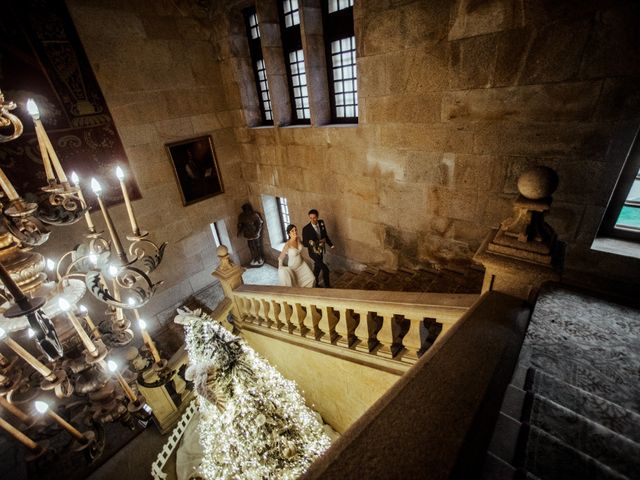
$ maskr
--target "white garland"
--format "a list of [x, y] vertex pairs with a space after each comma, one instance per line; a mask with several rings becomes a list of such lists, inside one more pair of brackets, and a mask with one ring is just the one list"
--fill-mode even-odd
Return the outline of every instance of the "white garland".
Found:
[[188, 374], [195, 384], [199, 402], [201, 417], [199, 432], [204, 454], [201, 470], [206, 479], [295, 479], [305, 472], [311, 463], [329, 447], [330, 441], [313, 411], [308, 408], [295, 383], [286, 379], [248, 346], [205, 314], [180, 312], [191, 321], [180, 321], [187, 326], [186, 340], [190, 364]]

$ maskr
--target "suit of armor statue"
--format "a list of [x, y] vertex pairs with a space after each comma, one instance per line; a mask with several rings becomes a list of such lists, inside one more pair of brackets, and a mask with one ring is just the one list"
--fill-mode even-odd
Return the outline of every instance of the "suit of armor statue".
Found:
[[263, 252], [261, 239], [263, 222], [262, 218], [258, 212], [254, 211], [250, 203], [245, 203], [242, 207], [242, 212], [238, 218], [238, 236], [243, 235], [247, 240], [252, 258], [250, 264], [253, 266], [260, 266], [264, 264]]

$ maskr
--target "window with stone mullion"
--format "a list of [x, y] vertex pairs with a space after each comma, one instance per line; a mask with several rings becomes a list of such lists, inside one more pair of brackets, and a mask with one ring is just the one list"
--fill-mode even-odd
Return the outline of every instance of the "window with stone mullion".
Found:
[[640, 128], [639, 128], [631, 146], [608, 205], [598, 233], [598, 237], [613, 237], [640, 243]]
[[286, 229], [290, 223], [290, 217], [287, 198], [283, 197], [276, 197], [280, 219], [280, 223], [282, 230], [284, 241], [286, 242], [288, 239], [286, 232]]
[[251, 7], [243, 10], [252, 64], [257, 95], [258, 97], [261, 116], [263, 125], [273, 125], [273, 116], [271, 100], [268, 85], [267, 73], [262, 51], [258, 18], [255, 7]]
[[331, 62], [335, 108], [335, 118], [346, 119], [358, 118], [358, 113], [357, 74], [355, 56], [355, 37], [351, 37], [331, 42]]
[[357, 68], [356, 61], [356, 42], [353, 21], [353, 3], [345, 0], [325, 0], [322, 4], [325, 47], [327, 58], [327, 70], [329, 83], [332, 123], [358, 123], [358, 114]]
[[281, 35], [285, 60], [291, 105], [293, 124], [310, 124], [310, 108], [304, 55], [302, 45], [298, 0], [281, 0], [279, 4]]
[[301, 49], [289, 53], [289, 69], [290, 71], [295, 113], [297, 121], [310, 120], [309, 98], [304, 59], [303, 50]]

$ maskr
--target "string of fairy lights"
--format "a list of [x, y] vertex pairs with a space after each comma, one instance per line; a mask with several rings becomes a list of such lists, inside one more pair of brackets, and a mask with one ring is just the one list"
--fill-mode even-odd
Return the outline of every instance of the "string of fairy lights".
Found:
[[188, 320], [179, 322], [186, 325], [186, 343], [190, 361], [188, 374], [196, 386], [200, 409], [199, 435], [204, 454], [200, 472], [207, 479], [269, 478], [296, 479], [331, 445], [317, 414], [307, 407], [295, 383], [286, 379], [247, 345], [205, 314], [181, 312]]

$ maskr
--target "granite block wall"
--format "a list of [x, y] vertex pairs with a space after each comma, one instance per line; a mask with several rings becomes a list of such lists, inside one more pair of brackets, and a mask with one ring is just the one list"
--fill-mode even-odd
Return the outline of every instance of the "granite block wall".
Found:
[[[422, 1], [356, 0], [355, 11], [360, 118], [359, 125], [328, 126], [325, 114], [313, 115], [311, 126], [281, 126], [256, 128], [257, 103], [241, 12], [250, 1], [222, 2], [67, 0], [68, 6], [117, 126], [144, 198], [134, 204], [142, 225], [171, 246], [158, 274], [166, 283], [152, 309], [159, 312], [210, 282], [209, 272], [217, 262], [208, 223], [225, 219], [235, 250], [243, 261], [247, 259], [247, 245], [235, 238], [235, 222], [242, 203], [249, 200], [259, 209], [262, 194], [288, 197], [293, 223], [306, 224], [308, 208], [319, 208], [337, 247], [329, 261], [335, 266], [375, 265], [390, 268], [437, 265], [465, 266], [487, 232], [510, 214], [517, 176], [529, 166], [541, 164], [555, 167], [562, 179], [549, 220], [569, 247], [567, 265], [569, 272], [593, 272], [626, 282], [640, 282], [640, 262], [589, 250], [640, 117], [640, 43], [637, 31], [640, 6], [626, 1], [441, 0]], [[183, 208], [164, 143], [204, 134], [212, 134], [226, 194]], [[328, 99], [316, 70], [309, 78], [315, 106]], [[305, 26], [304, 48], [317, 51], [319, 29]], [[317, 2], [310, 1], [304, 13], [317, 20]], [[124, 207], [113, 209], [118, 222], [126, 226]], [[258, 0], [258, 11], [267, 11], [268, 0]], [[50, 248], [62, 250], [64, 240], [57, 239]]]

